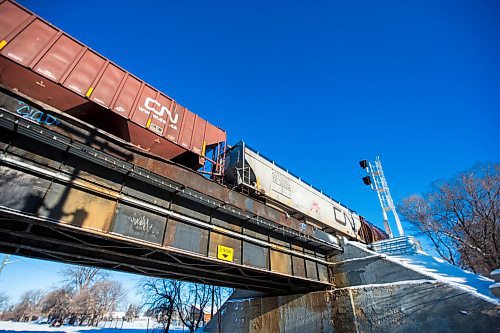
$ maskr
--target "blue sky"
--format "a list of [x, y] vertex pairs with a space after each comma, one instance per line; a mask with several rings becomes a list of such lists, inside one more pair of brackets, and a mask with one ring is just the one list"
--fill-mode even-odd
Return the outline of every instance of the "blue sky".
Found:
[[[227, 131], [230, 144], [242, 140], [366, 217], [381, 227], [381, 214], [376, 195], [364, 187], [360, 179], [365, 174], [357, 165], [358, 160], [380, 155], [395, 203], [412, 194], [426, 191], [432, 181], [451, 176], [480, 162], [499, 160], [500, 86], [500, 4], [495, 1], [161, 1], [77, 1], [23, 0], [22, 4], [126, 69], [165, 92], [190, 109]], [[8, 266], [0, 278], [0, 285], [10, 284], [9, 292], [15, 298], [27, 285], [9, 283], [31, 272], [52, 282], [58, 265], [32, 261], [40, 267], [50, 267], [46, 273], [23, 260]]]

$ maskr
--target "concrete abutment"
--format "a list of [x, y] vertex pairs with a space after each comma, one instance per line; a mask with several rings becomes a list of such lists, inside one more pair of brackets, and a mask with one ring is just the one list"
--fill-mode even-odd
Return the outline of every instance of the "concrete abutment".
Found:
[[339, 254], [334, 260], [340, 264], [332, 266], [332, 272], [337, 288], [331, 291], [316, 292], [305, 294], [267, 297], [231, 298], [224, 305], [220, 312], [205, 328], [205, 332], [243, 332], [254, 333], [297, 332], [301, 333], [354, 332], [386, 332], [390, 333], [417, 332], [500, 332], [500, 305], [494, 298], [471, 292], [454, 284], [432, 278], [427, 275], [399, 264], [383, 255], [378, 255], [358, 245], [347, 243], [343, 254]]

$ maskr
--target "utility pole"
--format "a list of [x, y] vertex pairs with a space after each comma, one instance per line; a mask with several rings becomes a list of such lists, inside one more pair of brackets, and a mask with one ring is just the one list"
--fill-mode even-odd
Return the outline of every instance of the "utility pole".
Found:
[[214, 299], [215, 291], [215, 287], [216, 286], [212, 285], [211, 296], [212, 297], [211, 302], [211, 307], [210, 320], [212, 320], [214, 313]]
[[368, 175], [362, 178], [364, 184], [368, 186], [377, 193], [381, 207], [386, 231], [389, 235], [390, 238], [393, 238], [393, 234], [389, 224], [387, 212], [392, 210], [400, 238], [404, 236], [404, 232], [401, 223], [391, 196], [388, 184], [384, 174], [381, 162], [378, 155], [373, 165], [368, 160], [363, 160], [359, 162], [360, 166], [367, 171]]

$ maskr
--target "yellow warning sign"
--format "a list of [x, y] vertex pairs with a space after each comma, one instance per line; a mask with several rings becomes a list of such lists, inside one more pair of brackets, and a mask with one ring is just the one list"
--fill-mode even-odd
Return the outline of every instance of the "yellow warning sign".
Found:
[[218, 245], [217, 258], [223, 260], [233, 262], [233, 258], [234, 250], [235, 249], [221, 245]]

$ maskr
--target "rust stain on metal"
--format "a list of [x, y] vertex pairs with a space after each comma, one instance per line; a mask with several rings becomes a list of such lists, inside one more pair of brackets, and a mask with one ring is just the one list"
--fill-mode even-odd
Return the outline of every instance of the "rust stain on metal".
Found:
[[111, 222], [115, 211], [116, 202], [74, 188], [70, 188], [56, 183], [53, 183], [49, 189], [45, 198], [42, 206], [39, 211], [40, 215], [44, 216], [77, 226], [106, 232], [109, 228]]
[[291, 256], [288, 254], [278, 251], [272, 250], [270, 251], [271, 263], [271, 270], [282, 273], [291, 275], [292, 273], [291, 262]]
[[[283, 332], [331, 333], [337, 331], [335, 325], [334, 300], [330, 292], [315, 292], [313, 293], [271, 297], [258, 297], [243, 299], [235, 299], [227, 301], [223, 306], [221, 311], [223, 315], [210, 320], [204, 331], [213, 333], [220, 332], [270, 333]], [[351, 320], [351, 326], [346, 325], [347, 331], [341, 330], [341, 332], [351, 332], [352, 324]]]

